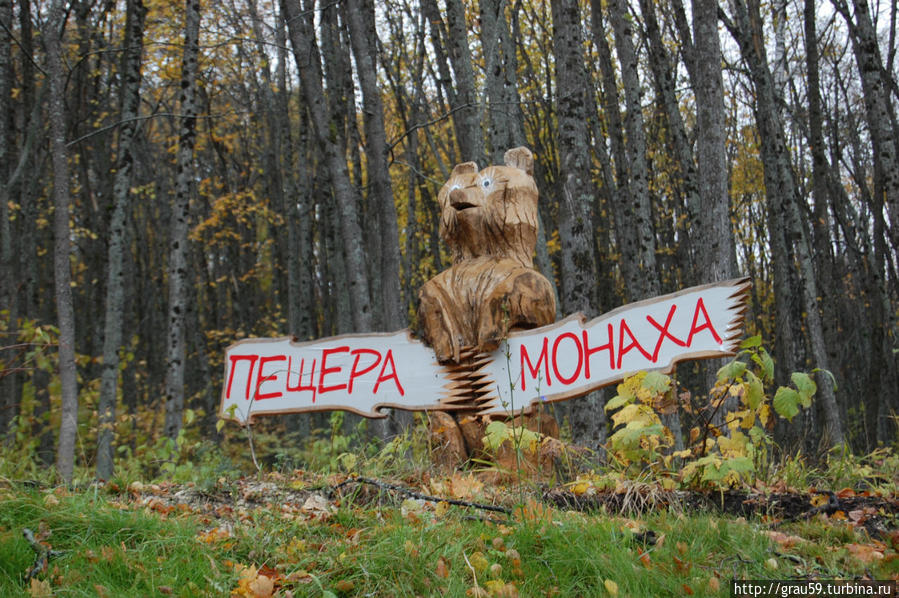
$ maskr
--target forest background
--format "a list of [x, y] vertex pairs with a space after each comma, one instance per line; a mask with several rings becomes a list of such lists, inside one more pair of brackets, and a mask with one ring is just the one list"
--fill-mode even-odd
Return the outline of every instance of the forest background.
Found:
[[[899, 124], [896, 117], [896, 2], [871, 6], [864, 0], [691, 1], [453, 0], [214, 2], [0, 0], [0, 431], [9, 445], [71, 478], [76, 459], [108, 480], [116, 455], [184, 435], [184, 424], [215, 440], [224, 347], [242, 337], [291, 335], [304, 340], [342, 333], [415, 327], [416, 290], [450, 261], [439, 237], [436, 192], [458, 162], [497, 163], [506, 149], [525, 144], [535, 152], [542, 225], [535, 262], [557, 287], [561, 315], [581, 311], [592, 317], [621, 304], [707, 282], [748, 275], [752, 284], [746, 328], [770, 346], [779, 384], [797, 369], [817, 372], [816, 405], [777, 433], [781, 448], [810, 452], [841, 443], [862, 452], [896, 439], [899, 404], [899, 274]], [[556, 406], [574, 441], [596, 449], [608, 432], [601, 394]], [[715, 365], [681, 365], [678, 374], [682, 404], [703, 399], [714, 380]], [[322, 425], [323, 416], [301, 415], [269, 424], [302, 436]], [[374, 430], [385, 436], [406, 422], [396, 416]], [[665, 421], [677, 431], [683, 410]]]

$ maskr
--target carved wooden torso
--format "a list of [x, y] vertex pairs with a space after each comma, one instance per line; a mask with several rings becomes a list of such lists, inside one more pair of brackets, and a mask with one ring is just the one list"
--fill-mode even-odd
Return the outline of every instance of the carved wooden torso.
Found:
[[552, 284], [534, 268], [532, 259], [537, 233], [537, 189], [533, 179], [533, 156], [528, 149], [522, 147], [505, 152], [505, 166], [492, 166], [479, 171], [475, 163], [469, 162], [457, 165], [438, 196], [441, 207], [441, 235], [453, 252], [454, 264], [427, 282], [420, 290], [419, 323], [424, 340], [433, 348], [440, 362], [459, 362], [464, 351], [489, 352], [495, 349], [510, 330], [538, 327], [554, 322], [556, 306]]

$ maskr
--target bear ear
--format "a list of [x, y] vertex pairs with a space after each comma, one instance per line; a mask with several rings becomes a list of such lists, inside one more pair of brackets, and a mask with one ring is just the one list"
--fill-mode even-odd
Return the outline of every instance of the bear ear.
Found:
[[533, 176], [533, 167], [534, 163], [533, 154], [528, 148], [522, 146], [505, 151], [504, 162], [506, 166], [513, 167], [523, 171], [528, 175]]
[[465, 174], [470, 174], [478, 172], [478, 165], [474, 162], [465, 162], [456, 165], [453, 169], [451, 175], [453, 176]]

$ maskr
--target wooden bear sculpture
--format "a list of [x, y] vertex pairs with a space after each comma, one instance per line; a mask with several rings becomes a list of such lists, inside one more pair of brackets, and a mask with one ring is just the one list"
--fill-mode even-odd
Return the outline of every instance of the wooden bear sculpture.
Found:
[[503, 166], [491, 166], [479, 171], [474, 161], [457, 165], [438, 195], [441, 211], [440, 233], [452, 251], [453, 265], [424, 284], [420, 290], [418, 316], [423, 338], [434, 350], [440, 363], [459, 362], [465, 351], [489, 352], [495, 349], [510, 330], [535, 328], [555, 321], [556, 306], [554, 293], [550, 282], [534, 268], [532, 256], [536, 245], [538, 192], [533, 177], [533, 154], [526, 148], [520, 147], [506, 151]]

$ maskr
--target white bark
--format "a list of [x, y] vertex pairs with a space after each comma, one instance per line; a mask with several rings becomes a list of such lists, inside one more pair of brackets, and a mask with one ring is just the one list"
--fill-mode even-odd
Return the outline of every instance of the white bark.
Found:
[[103, 354], [100, 394], [98, 402], [98, 424], [97, 477], [107, 481], [113, 474], [113, 441], [118, 384], [119, 352], [122, 344], [125, 295], [124, 266], [128, 243], [127, 214], [130, 208], [129, 194], [134, 157], [132, 142], [138, 125], [137, 120], [140, 98], [142, 38], [143, 34], [144, 8], [141, 0], [129, 0], [127, 11], [121, 94], [121, 117], [113, 192], [114, 207], [109, 229], [108, 257]]
[[185, 328], [188, 294], [188, 244], [190, 199], [195, 176], [194, 155], [197, 114], [197, 77], [199, 50], [200, 0], [187, 0], [180, 100], [181, 122], [177, 155], [177, 170], [175, 194], [171, 219], [168, 272], [168, 328], [166, 344], [166, 362], [165, 393], [166, 411], [164, 431], [169, 438], [176, 439], [181, 429], [184, 405], [184, 379], [186, 352]]

